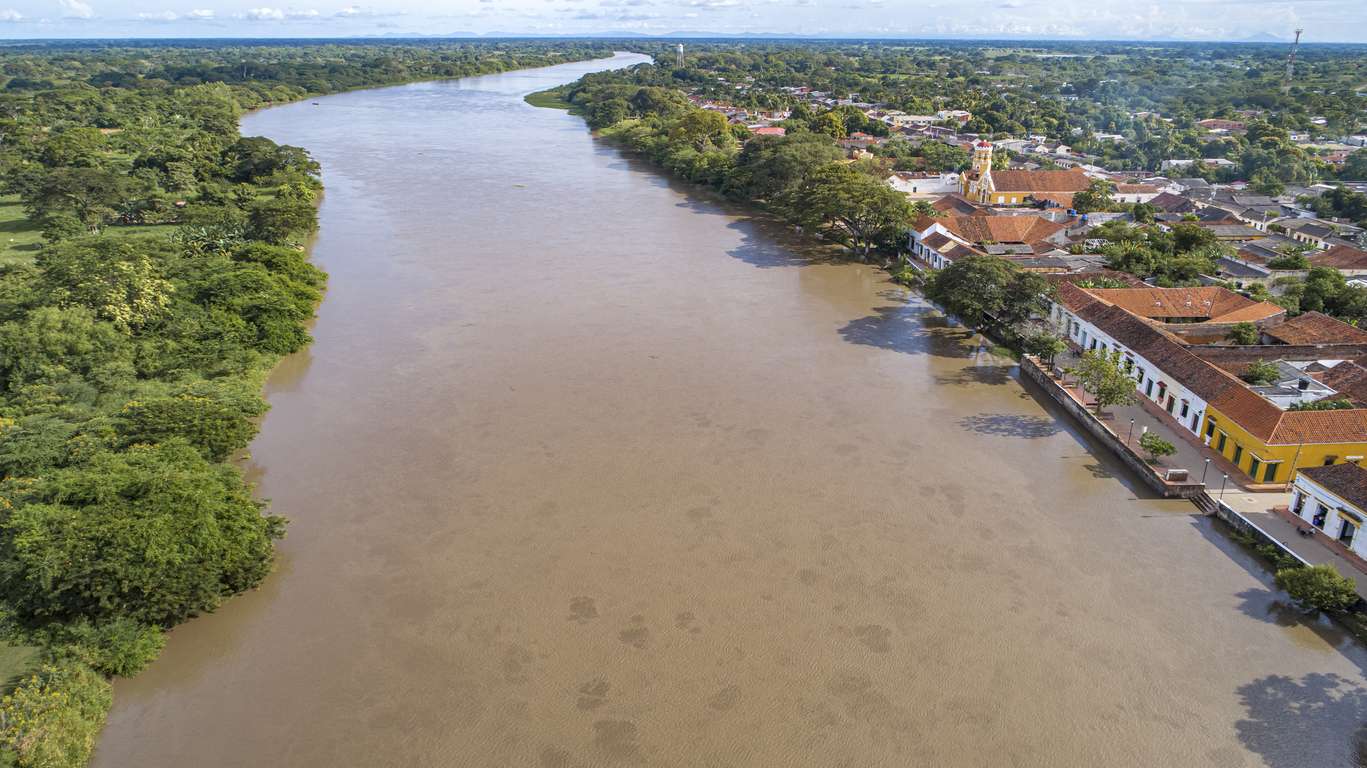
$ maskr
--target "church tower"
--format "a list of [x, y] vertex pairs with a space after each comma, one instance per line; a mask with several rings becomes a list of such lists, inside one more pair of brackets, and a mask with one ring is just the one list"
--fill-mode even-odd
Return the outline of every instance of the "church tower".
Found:
[[991, 170], [992, 156], [992, 145], [983, 139], [974, 144], [973, 153], [972, 167], [974, 171], [983, 172]]

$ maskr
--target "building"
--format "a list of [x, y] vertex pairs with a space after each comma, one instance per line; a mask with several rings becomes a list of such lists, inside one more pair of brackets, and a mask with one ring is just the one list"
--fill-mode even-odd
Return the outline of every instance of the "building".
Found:
[[[1255, 483], [1286, 484], [1299, 467], [1320, 465], [1367, 454], [1367, 409], [1299, 410], [1301, 403], [1339, 397], [1340, 393], [1309, 370], [1319, 358], [1340, 364], [1351, 355], [1361, 357], [1364, 346], [1346, 343], [1327, 348], [1314, 345], [1233, 346], [1221, 341], [1236, 322], [1251, 322], [1269, 336], [1290, 322], [1276, 305], [1254, 302], [1219, 287], [1181, 288], [1082, 289], [1073, 284], [1081, 275], [1062, 276], [1050, 318], [1076, 350], [1120, 351], [1133, 365], [1137, 393], [1179, 423], [1181, 433], [1220, 452]], [[1235, 374], [1257, 360], [1278, 361], [1279, 380], [1260, 387], [1250, 386]], [[1345, 334], [1361, 331], [1330, 319], [1337, 327], [1319, 328], [1315, 319], [1314, 339], [1352, 342]]]
[[914, 255], [934, 268], [941, 268], [969, 253], [988, 253], [1011, 259], [1015, 257], [1035, 257], [1064, 253], [1062, 245], [1065, 240], [1066, 226], [1039, 215], [1016, 215], [995, 216], [979, 211], [967, 216], [921, 217], [911, 223], [908, 247]]
[[1247, 123], [1240, 121], [1217, 119], [1208, 119], [1197, 122], [1197, 125], [1208, 130], [1215, 131], [1242, 132], [1246, 132], [1247, 127]]
[[1118, 203], [1149, 203], [1160, 194], [1160, 190], [1154, 185], [1142, 184], [1118, 184], [1112, 198]]
[[972, 170], [961, 175], [959, 186], [960, 194], [971, 200], [984, 204], [1005, 205], [1022, 205], [1032, 193], [1075, 193], [1089, 188], [1091, 181], [1083, 171], [1076, 169], [1060, 171], [991, 170], [993, 146], [985, 141], [979, 141], [973, 145]]
[[937, 194], [941, 195], [957, 191], [960, 174], [948, 172], [937, 173], [927, 172], [893, 172], [885, 181], [892, 188], [904, 194]]
[[1359, 556], [1367, 557], [1367, 538], [1357, 535], [1367, 519], [1367, 470], [1360, 466], [1363, 457], [1359, 456], [1353, 461], [1325, 466], [1302, 467], [1298, 472], [1293, 487], [1290, 509], [1296, 515], [1335, 539]]

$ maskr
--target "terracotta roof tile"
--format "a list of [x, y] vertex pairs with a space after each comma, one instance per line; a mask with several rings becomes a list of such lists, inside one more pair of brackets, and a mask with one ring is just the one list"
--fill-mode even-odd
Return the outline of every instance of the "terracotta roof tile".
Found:
[[1246, 306], [1211, 318], [1210, 322], [1226, 323], [1233, 322], [1255, 322], [1285, 314], [1286, 310], [1281, 306], [1268, 302], [1260, 302], [1250, 306]]
[[1188, 288], [1160, 288], [1147, 286], [1127, 289], [1087, 289], [1096, 297], [1121, 307], [1142, 317], [1155, 318], [1179, 317], [1184, 318], [1209, 318], [1220, 317], [1258, 304], [1231, 291], [1217, 286], [1208, 286]]
[[1313, 266], [1332, 267], [1336, 269], [1352, 269], [1356, 270], [1367, 269], [1367, 252], [1350, 246], [1339, 244], [1322, 253], [1308, 258]]
[[1299, 473], [1327, 490], [1343, 499], [1361, 511], [1367, 511], [1367, 470], [1353, 463], [1344, 463], [1327, 466], [1315, 466], [1299, 468]]
[[1308, 312], [1300, 316], [1290, 319], [1275, 327], [1264, 329], [1264, 333], [1281, 343], [1291, 345], [1367, 344], [1367, 332], [1354, 327], [1318, 312]]
[[936, 220], [944, 227], [965, 240], [976, 243], [990, 242], [1003, 243], [1028, 243], [1042, 240], [1064, 229], [1064, 225], [1058, 224], [1039, 216], [954, 216]]
[[1347, 397], [1360, 407], [1367, 407], [1367, 368], [1352, 362], [1344, 362], [1324, 372], [1320, 381]]
[[1281, 421], [1268, 443], [1284, 445], [1296, 444], [1353, 443], [1367, 442], [1367, 410], [1345, 410], [1284, 412]]
[[942, 233], [936, 232], [920, 240], [922, 245], [933, 250], [938, 250], [947, 243], [955, 242]]
[[996, 192], [1077, 192], [1087, 189], [1090, 185], [1090, 180], [1083, 171], [1075, 168], [1067, 170], [1043, 171], [1019, 171], [1005, 170], [992, 172], [993, 186]]

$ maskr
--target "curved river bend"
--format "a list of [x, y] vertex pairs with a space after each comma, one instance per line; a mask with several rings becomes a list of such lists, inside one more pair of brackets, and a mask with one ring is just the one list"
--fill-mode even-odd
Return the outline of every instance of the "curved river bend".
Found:
[[1325, 766], [1349, 764], [1367, 711], [1363, 650], [1329, 624], [1304, 620], [1278, 599], [1267, 572], [1184, 502], [1158, 500], [967, 336], [873, 268], [833, 260], [810, 241], [665, 177], [588, 134], [581, 118], [524, 104], [520, 96], [642, 57], [341, 94], [248, 115], [243, 132], [309, 148], [324, 165], [327, 190], [313, 258], [332, 275], [310, 351], [285, 361], [269, 382], [270, 410], [248, 468], [291, 523], [278, 571], [260, 589], [174, 631], [162, 658], [136, 679], [122, 681], [94, 763], [99, 768], [195, 766], [1040, 766]]

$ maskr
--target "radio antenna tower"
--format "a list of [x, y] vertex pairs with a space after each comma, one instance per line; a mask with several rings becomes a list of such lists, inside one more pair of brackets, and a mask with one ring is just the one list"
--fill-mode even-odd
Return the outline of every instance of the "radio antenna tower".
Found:
[[682, 43], [677, 45], [677, 57], [676, 62], [677, 68], [684, 68], [684, 47]]
[[1293, 76], [1296, 56], [1300, 36], [1303, 31], [1302, 29], [1295, 29], [1295, 40], [1293, 43], [1293, 49], [1289, 58], [1286, 71], [1286, 75], [1283, 84], [1282, 89], [1285, 94], [1289, 92], [1291, 80]]

